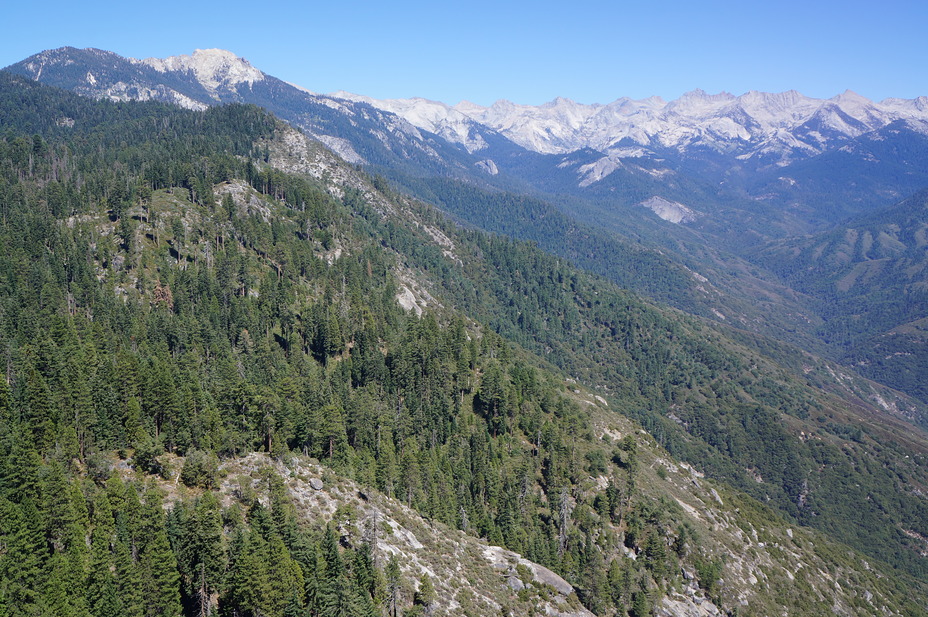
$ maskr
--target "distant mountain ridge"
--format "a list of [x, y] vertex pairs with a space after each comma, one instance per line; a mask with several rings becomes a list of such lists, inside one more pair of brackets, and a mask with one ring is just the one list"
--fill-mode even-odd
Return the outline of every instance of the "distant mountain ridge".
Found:
[[[395, 115], [409, 125], [394, 127], [415, 136], [416, 129], [427, 131], [472, 153], [492, 150], [494, 138], [502, 137], [527, 150], [544, 154], [564, 154], [589, 147], [612, 159], [658, 157], [670, 150], [686, 156], [700, 150], [712, 151], [743, 162], [754, 159], [765, 165], [781, 166], [838, 148], [848, 141], [902, 120], [914, 132], [928, 135], [928, 96], [912, 99], [888, 98], [877, 103], [848, 90], [827, 100], [808, 97], [794, 90], [778, 93], [750, 92], [737, 96], [727, 93], [710, 94], [698, 89], [669, 102], [657, 96], [636, 100], [624, 96], [608, 104], [582, 104], [561, 96], [540, 106], [524, 105], [501, 99], [487, 108], [464, 100], [454, 106], [421, 98], [382, 100], [342, 91], [325, 96], [269, 76], [228, 50], [199, 48], [189, 55], [141, 59], [125, 58], [107, 50], [65, 48], [43, 51], [6, 69], [90, 96], [115, 100], [160, 100], [196, 110], [220, 102], [252, 102], [273, 90], [277, 98], [297, 96], [352, 116], [359, 114], [358, 103]], [[349, 152], [347, 158], [362, 158]]]
[[108, 51], [67, 47], [40, 52], [5, 70], [95, 98], [114, 100], [159, 100], [195, 110], [232, 101], [259, 105], [316, 138], [351, 163], [362, 165], [426, 199], [434, 200], [421, 181], [439, 177], [465, 181], [485, 188], [541, 196], [572, 217], [632, 238], [641, 230], [661, 246], [672, 220], [652, 217], [638, 205], [657, 197], [706, 216], [680, 218], [680, 224], [713, 236], [711, 243], [738, 252], [770, 239], [821, 231], [844, 219], [899, 200], [928, 185], [928, 97], [873, 102], [849, 91], [830, 99], [814, 99], [793, 91], [778, 93], [708, 94], [698, 89], [670, 102], [657, 97], [640, 100], [621, 98], [606, 105], [584, 105], [562, 97], [538, 107], [499, 101], [488, 108], [463, 101], [454, 106], [421, 98], [383, 100], [342, 92], [324, 96], [269, 75], [229, 51], [212, 49], [164, 58], [131, 59]]
[[[608, 104], [583, 104], [561, 97], [539, 106], [521, 105], [503, 99], [486, 108], [466, 101], [453, 106], [422, 99], [379, 100], [340, 92], [332, 96], [361, 101], [401, 116], [417, 127], [436, 132], [443, 127], [465, 127], [469, 120], [493, 129], [529, 150], [547, 154], [562, 154], [589, 147], [610, 155], [625, 157], [641, 157], [669, 147], [684, 152], [692, 148], [703, 147], [723, 152], [739, 151], [737, 158], [772, 157], [780, 163], [823, 152], [840, 142], [886, 126], [898, 120], [928, 121], [928, 96], [909, 100], [893, 98], [875, 103], [849, 90], [828, 100], [811, 98], [794, 91], [778, 93], [749, 92], [740, 96], [723, 93], [712, 95], [695, 89], [668, 103], [659, 97], [636, 100], [624, 97]], [[461, 135], [461, 131], [447, 131], [447, 136]]]
[[[815, 231], [820, 225], [865, 211], [874, 204], [896, 201], [927, 185], [924, 149], [910, 147], [928, 138], [928, 96], [911, 99], [889, 98], [876, 103], [849, 90], [829, 99], [813, 99], [793, 90], [779, 93], [748, 92], [739, 96], [695, 90], [669, 102], [657, 97], [635, 100], [624, 97], [605, 105], [586, 105], [561, 97], [539, 106], [520, 105], [503, 99], [486, 108], [466, 101], [453, 106], [420, 98], [380, 100], [338, 91], [331, 96], [368, 104], [395, 114], [422, 130], [431, 131], [477, 155], [492, 156], [501, 173], [524, 175], [523, 155], [516, 161], [503, 159], [474, 137], [478, 130], [493, 131], [528, 151], [545, 156], [532, 164], [547, 190], [591, 194], [611, 200], [628, 185], [644, 185], [663, 198], [680, 201], [683, 196], [673, 188], [681, 177], [709, 183], [720, 196], [736, 197], [779, 207], [799, 208], [802, 220], [783, 223], [784, 230]], [[569, 172], [558, 187], [550, 187], [550, 178]], [[623, 201], [627, 206], [642, 200], [637, 196]], [[574, 153], [583, 153], [583, 163], [576, 163]], [[853, 196], [845, 188], [852, 183]]]

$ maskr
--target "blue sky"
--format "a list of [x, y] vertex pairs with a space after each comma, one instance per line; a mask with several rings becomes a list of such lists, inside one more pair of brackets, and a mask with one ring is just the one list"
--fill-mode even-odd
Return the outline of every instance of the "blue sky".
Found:
[[922, 0], [846, 1], [818, 0], [765, 2], [704, 0], [648, 2], [600, 1], [516, 2], [474, 0], [466, 3], [405, 1], [371, 4], [340, 0], [293, 2], [209, 2], [165, 0], [145, 3], [47, 0], [34, 5], [23, 2], [10, 3], [2, 10], [7, 27], [0, 41], [0, 66], [6, 66], [41, 50], [67, 45], [104, 48], [129, 57], [165, 57], [215, 47], [231, 50], [265, 72], [318, 92], [346, 90], [379, 98], [425, 97], [453, 104], [464, 98], [485, 105], [501, 98], [536, 105], [561, 95], [584, 103], [606, 103], [623, 96], [641, 98], [657, 94], [669, 100], [697, 87], [710, 92], [780, 91], [794, 89], [813, 97], [829, 97], [849, 89], [871, 98], [928, 96], [928, 47], [925, 43], [928, 4]]

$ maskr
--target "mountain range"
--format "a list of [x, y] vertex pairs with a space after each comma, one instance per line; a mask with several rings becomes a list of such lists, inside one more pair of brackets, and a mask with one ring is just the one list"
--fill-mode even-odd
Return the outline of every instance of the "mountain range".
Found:
[[[714, 157], [753, 172], [783, 168], [835, 150], [853, 152], [855, 139], [891, 127], [897, 132], [928, 135], [928, 97], [871, 101], [849, 91], [828, 99], [814, 99], [793, 91], [779, 93], [709, 94], [697, 89], [669, 102], [656, 97], [640, 100], [621, 98], [609, 104], [584, 105], [562, 97], [538, 107], [501, 100], [486, 108], [465, 101], [453, 106], [420, 98], [384, 100], [343, 92], [321, 95], [263, 73], [246, 60], [224, 50], [196, 50], [194, 54], [138, 60], [96, 49], [63, 48], [40, 53], [6, 69], [90, 96], [115, 100], [160, 100], [196, 110], [217, 103], [250, 102], [270, 108], [330, 146], [351, 162], [378, 163], [379, 156], [371, 151], [366, 159], [357, 135], [335, 133], [341, 123], [327, 124], [317, 106], [326, 106], [359, 128], [369, 129], [365, 121], [380, 123], [374, 135], [388, 151], [410, 156], [409, 147], [433, 157], [439, 154], [432, 135], [488, 160], [521, 150], [557, 156], [588, 148], [601, 154], [601, 158], [576, 169], [578, 184], [585, 186], [601, 181], [628, 159], [672, 159], [697, 160]], [[488, 173], [498, 173], [497, 165], [480, 166]], [[787, 172], [779, 175], [789, 184]]]
[[583, 105], [562, 97], [540, 106], [519, 105], [503, 99], [486, 108], [466, 101], [451, 106], [423, 99], [378, 100], [345, 92], [333, 93], [334, 97], [364, 102], [403, 117], [413, 125], [465, 146], [472, 153], [489, 147], [472, 136], [474, 122], [497, 131], [527, 149], [544, 154], [563, 154], [589, 147], [614, 158], [654, 157], [670, 148], [682, 154], [697, 149], [715, 150], [746, 162], [755, 159], [780, 166], [842, 146], [844, 142], [898, 121], [907, 122], [913, 130], [925, 132], [928, 119], [928, 96], [911, 100], [889, 99], [875, 103], [850, 91], [826, 100], [809, 98], [795, 91], [779, 93], [750, 92], [737, 97], [727, 93], [711, 95], [697, 89], [669, 102], [656, 97], [640, 100], [622, 98], [605, 105]]

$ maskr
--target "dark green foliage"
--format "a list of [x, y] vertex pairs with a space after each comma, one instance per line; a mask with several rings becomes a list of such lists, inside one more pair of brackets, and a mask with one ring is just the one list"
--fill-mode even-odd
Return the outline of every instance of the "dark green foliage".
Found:
[[164, 453], [164, 448], [160, 439], [152, 438], [145, 438], [142, 442], [137, 444], [133, 459], [136, 466], [147, 473], [156, 474], [160, 475], [164, 473], [164, 469], [157, 457]]
[[650, 601], [647, 592], [643, 591], [639, 591], [634, 594], [631, 608], [629, 611], [629, 617], [649, 617], [653, 614]]
[[436, 204], [449, 213], [485, 230], [535, 243], [544, 250], [568, 260], [577, 266], [612, 280], [622, 287], [631, 289], [690, 312], [704, 312], [703, 302], [690, 273], [657, 250], [650, 250], [590, 225], [582, 223], [541, 199], [508, 192], [485, 190], [464, 182], [434, 178], [424, 182], [419, 192], [433, 197]]
[[201, 614], [209, 612], [210, 596], [218, 590], [224, 573], [225, 559], [222, 537], [222, 523], [219, 503], [214, 493], [206, 492], [191, 508], [178, 511], [180, 533], [175, 543], [179, 557], [179, 567], [182, 577], [185, 594], [192, 599]]
[[38, 518], [39, 514], [29, 501], [21, 505], [0, 498], [0, 533], [5, 549], [0, 558], [0, 606], [15, 607], [23, 607], [32, 606], [39, 601], [43, 568], [47, 553]]
[[723, 566], [722, 562], [717, 559], [708, 560], [704, 559], [700, 559], [695, 562], [697, 579], [701, 588], [704, 589], [710, 598], [715, 598], [717, 594]]
[[169, 542], [163, 515], [161, 513], [159, 500], [153, 498], [146, 505], [145, 519], [143, 533], [147, 533], [139, 552], [139, 567], [141, 571], [146, 609], [146, 614], [164, 615], [173, 617], [181, 614], [180, 593], [180, 574], [178, 570], [177, 558]]
[[198, 450], [193, 450], [188, 453], [186, 457], [180, 473], [180, 478], [183, 483], [188, 486], [198, 486], [204, 488], [214, 488], [217, 478], [219, 461], [215, 453]]

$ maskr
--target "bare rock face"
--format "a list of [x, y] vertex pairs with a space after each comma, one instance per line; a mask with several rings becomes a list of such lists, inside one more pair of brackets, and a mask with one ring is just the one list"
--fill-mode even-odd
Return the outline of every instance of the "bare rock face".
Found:
[[192, 72], [203, 87], [218, 100], [217, 91], [222, 90], [232, 92], [238, 84], [246, 83], [250, 86], [265, 79], [265, 75], [245, 60], [228, 51], [219, 49], [197, 49], [193, 54], [173, 56], [165, 59], [150, 58], [135, 62], [149, 66], [160, 73], [171, 72]]
[[498, 168], [495, 162], [491, 159], [487, 159], [476, 162], [476, 166], [483, 171], [492, 176], [496, 176], [499, 172]]
[[701, 214], [679, 202], [673, 202], [657, 196], [654, 196], [638, 205], [648, 208], [663, 220], [677, 224], [690, 223], [695, 221]]
[[[262, 492], [265, 483], [259, 479], [270, 470], [284, 478], [293, 502], [301, 516], [310, 524], [335, 523], [344, 545], [369, 541], [374, 547], [375, 559], [385, 561], [396, 555], [404, 579], [410, 583], [428, 575], [435, 587], [437, 615], [461, 615], [466, 610], [473, 614], [498, 615], [504, 606], [511, 608], [513, 616], [544, 615], [551, 617], [596, 617], [579, 603], [573, 587], [557, 574], [514, 553], [438, 523], [426, 520], [401, 503], [368, 489], [360, 490], [354, 482], [334, 476], [317, 464], [301, 457], [294, 457], [285, 463], [273, 460], [264, 453], [254, 453], [246, 457], [225, 462], [223, 468], [226, 479], [219, 488], [225, 502], [230, 504], [242, 483], [250, 481], [262, 502], [267, 498]], [[329, 474], [323, 483], [323, 473]]]
[[660, 605], [656, 608], [655, 613], [659, 617], [719, 617], [723, 614], [716, 605], [702, 598], [674, 593], [667, 596], [661, 600]]
[[574, 588], [560, 576], [545, 567], [530, 561], [513, 552], [497, 546], [486, 546], [483, 551], [483, 555], [495, 568], [503, 570], [507, 569], [514, 570], [516, 564], [526, 567], [532, 574], [534, 582], [543, 585], [548, 585], [564, 596], [568, 596], [574, 592]]

